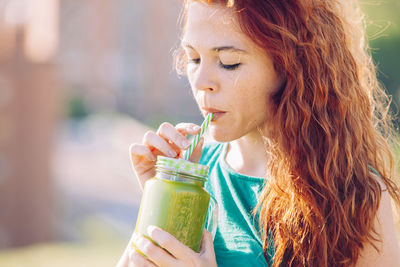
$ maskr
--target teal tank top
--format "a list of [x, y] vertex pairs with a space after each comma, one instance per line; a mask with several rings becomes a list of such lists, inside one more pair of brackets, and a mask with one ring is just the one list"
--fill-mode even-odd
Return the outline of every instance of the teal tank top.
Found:
[[[228, 143], [210, 143], [204, 145], [203, 152], [200, 163], [210, 166], [209, 178], [205, 185], [206, 190], [215, 198], [218, 204], [218, 220], [217, 229], [214, 241], [214, 246], [218, 267], [230, 266], [268, 266], [263, 252], [261, 235], [259, 231], [258, 218], [252, 215], [252, 211], [255, 207], [262, 190], [264, 181], [263, 178], [247, 176], [237, 173], [226, 163], [225, 158]], [[274, 253], [273, 246], [269, 246], [273, 248], [266, 253], [270, 265], [272, 265], [272, 260]]]

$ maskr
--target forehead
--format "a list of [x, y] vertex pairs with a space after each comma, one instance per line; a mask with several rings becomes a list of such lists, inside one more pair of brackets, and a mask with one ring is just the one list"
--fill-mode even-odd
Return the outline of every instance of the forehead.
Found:
[[215, 4], [209, 4], [202, 1], [190, 1], [186, 4], [186, 8], [188, 17], [195, 18], [202, 18], [207, 19], [211, 21], [218, 21], [224, 23], [230, 23], [234, 21], [234, 17], [233, 15], [232, 8], [229, 8], [223, 5], [214, 3]]
[[232, 9], [216, 4], [212, 4], [212, 5], [196, 1], [190, 1], [187, 6], [187, 19], [183, 39], [185, 43], [209, 45], [219, 45], [219, 41], [225, 45], [228, 42], [233, 45], [237, 44], [237, 45], [246, 43], [248, 41], [245, 35], [240, 30], [235, 16]]

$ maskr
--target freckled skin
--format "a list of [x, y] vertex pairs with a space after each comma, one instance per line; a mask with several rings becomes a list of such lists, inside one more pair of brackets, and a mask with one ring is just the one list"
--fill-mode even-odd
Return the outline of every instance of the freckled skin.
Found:
[[[245, 35], [238, 28], [234, 14], [228, 9], [215, 6], [211, 6], [198, 2], [191, 2], [188, 9], [188, 18], [182, 42], [188, 60], [187, 71], [187, 76], [199, 107], [210, 107], [227, 112], [209, 127], [210, 132], [214, 139], [221, 142], [231, 141], [256, 131], [258, 126], [268, 126], [271, 122], [270, 101], [269, 96], [279, 88], [281, 81], [273, 66], [272, 60], [261, 48], [257, 46]], [[213, 51], [214, 47], [234, 47], [242, 51], [227, 50]], [[224, 68], [221, 64], [230, 66], [240, 64], [235, 68]]]

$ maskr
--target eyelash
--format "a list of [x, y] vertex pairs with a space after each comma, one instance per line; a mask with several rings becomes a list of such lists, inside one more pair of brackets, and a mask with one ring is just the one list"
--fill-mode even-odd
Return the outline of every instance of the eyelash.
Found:
[[[242, 63], [239, 63], [231, 65], [228, 65], [222, 64], [220, 61], [219, 66], [222, 68], [229, 70], [234, 70], [238, 68], [241, 64]], [[190, 59], [189, 58], [188, 63], [196, 64], [199, 64], [200, 63], [200, 59]]]
[[220, 67], [225, 68], [223, 69], [233, 70], [237, 69], [241, 64], [242, 63], [239, 63], [231, 65], [227, 65], [220, 63], [220, 65], [219, 63]]

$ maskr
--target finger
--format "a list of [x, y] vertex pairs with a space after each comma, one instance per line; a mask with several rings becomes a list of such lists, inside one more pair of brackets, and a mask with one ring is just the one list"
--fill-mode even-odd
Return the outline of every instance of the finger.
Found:
[[162, 247], [166, 249], [169, 252], [177, 259], [186, 262], [184, 261], [189, 262], [190, 260], [196, 256], [194, 251], [190, 248], [183, 244], [179, 241], [173, 236], [167, 232], [157, 227], [153, 226], [149, 226], [147, 230], [150, 237]]
[[202, 148], [204, 143], [204, 139], [202, 136], [199, 140], [199, 142], [193, 151], [189, 159], [189, 161], [197, 163], [198, 161], [199, 163], [202, 153]]
[[161, 137], [154, 132], [152, 131], [147, 131], [143, 139], [143, 143], [148, 146], [151, 147], [158, 149], [160, 151], [165, 155], [173, 158], [177, 156], [177, 154], [167, 142]]
[[213, 244], [213, 240], [212, 235], [208, 230], [204, 229], [202, 239], [200, 250], [200, 256], [206, 258], [214, 257], [215, 259], [215, 253]]
[[179, 132], [175, 127], [168, 123], [163, 123], [159, 128], [157, 132], [157, 134], [164, 138], [166, 140], [170, 141], [180, 149], [187, 149], [190, 144], [190, 142], [186, 139], [184, 135]]
[[138, 253], [135, 249], [132, 249], [129, 254], [129, 267], [156, 267], [156, 265], [147, 259], [143, 256]]
[[171, 255], [163, 249], [159, 247], [152, 242], [148, 239], [143, 236], [137, 236], [134, 238], [134, 242], [138, 249], [144, 254], [153, 262], [157, 265], [160, 266], [177, 266], [177, 260]]
[[201, 129], [201, 127], [193, 123], [180, 123], [175, 126], [175, 127], [178, 131], [186, 136], [187, 134], [194, 135], [199, 133]]
[[155, 156], [152, 153], [150, 149], [146, 146], [142, 144], [139, 144], [135, 143], [130, 145], [129, 149], [133, 165], [137, 165], [144, 159], [148, 161], [151, 161], [155, 162], [156, 160]]
[[149, 179], [155, 176], [155, 166], [156, 158], [147, 146], [140, 144], [132, 144], [130, 147], [131, 160], [133, 169], [139, 182], [142, 190], [145, 182]]

